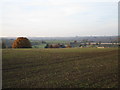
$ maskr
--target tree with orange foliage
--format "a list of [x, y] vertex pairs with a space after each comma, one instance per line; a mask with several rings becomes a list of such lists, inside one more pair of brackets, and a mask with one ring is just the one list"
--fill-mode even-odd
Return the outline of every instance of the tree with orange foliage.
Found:
[[13, 42], [12, 47], [13, 48], [31, 48], [31, 44], [29, 40], [25, 37], [19, 37]]

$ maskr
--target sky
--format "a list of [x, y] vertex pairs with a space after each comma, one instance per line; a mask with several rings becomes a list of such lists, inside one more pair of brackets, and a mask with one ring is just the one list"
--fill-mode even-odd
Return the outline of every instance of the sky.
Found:
[[0, 31], [1, 31], [0, 35], [4, 37], [16, 37], [20, 36], [31, 37], [62, 37], [81, 36], [111, 36], [118, 35], [118, 0], [1, 0], [0, 3]]

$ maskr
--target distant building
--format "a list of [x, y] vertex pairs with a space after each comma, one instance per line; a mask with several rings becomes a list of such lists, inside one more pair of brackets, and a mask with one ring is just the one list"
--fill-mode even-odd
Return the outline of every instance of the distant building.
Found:
[[95, 43], [87, 42], [81, 42], [83, 43], [79, 42], [70, 42], [71, 47], [74, 47], [72, 48], [77, 47], [118, 47], [120, 45], [117, 43], [108, 43], [94, 42]]
[[96, 47], [99, 48], [106, 48], [104, 47]]
[[63, 44], [46, 44], [45, 48], [65, 48], [65, 45]]

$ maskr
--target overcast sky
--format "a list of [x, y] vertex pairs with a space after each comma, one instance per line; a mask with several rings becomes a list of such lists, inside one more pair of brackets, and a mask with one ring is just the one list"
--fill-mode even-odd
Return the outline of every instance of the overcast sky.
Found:
[[1, 0], [0, 3], [1, 8], [0, 17], [0, 22], [1, 28], [0, 28], [2, 31], [1, 36], [8, 36], [13, 37], [17, 36], [38, 37], [60, 37], [79, 36], [90, 36], [97, 35], [101, 36], [108, 35], [117, 35], [118, 33], [118, 0]]

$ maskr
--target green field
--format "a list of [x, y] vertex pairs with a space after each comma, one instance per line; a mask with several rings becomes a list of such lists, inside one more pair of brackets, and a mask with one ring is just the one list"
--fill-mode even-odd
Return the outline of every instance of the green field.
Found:
[[101, 49], [93, 48], [65, 48], [63, 49], [4, 49], [3, 52], [3, 61], [2, 59], [3, 67], [3, 84], [2, 82], [3, 88], [117, 88], [118, 86], [118, 53], [117, 48], [105, 48]]

